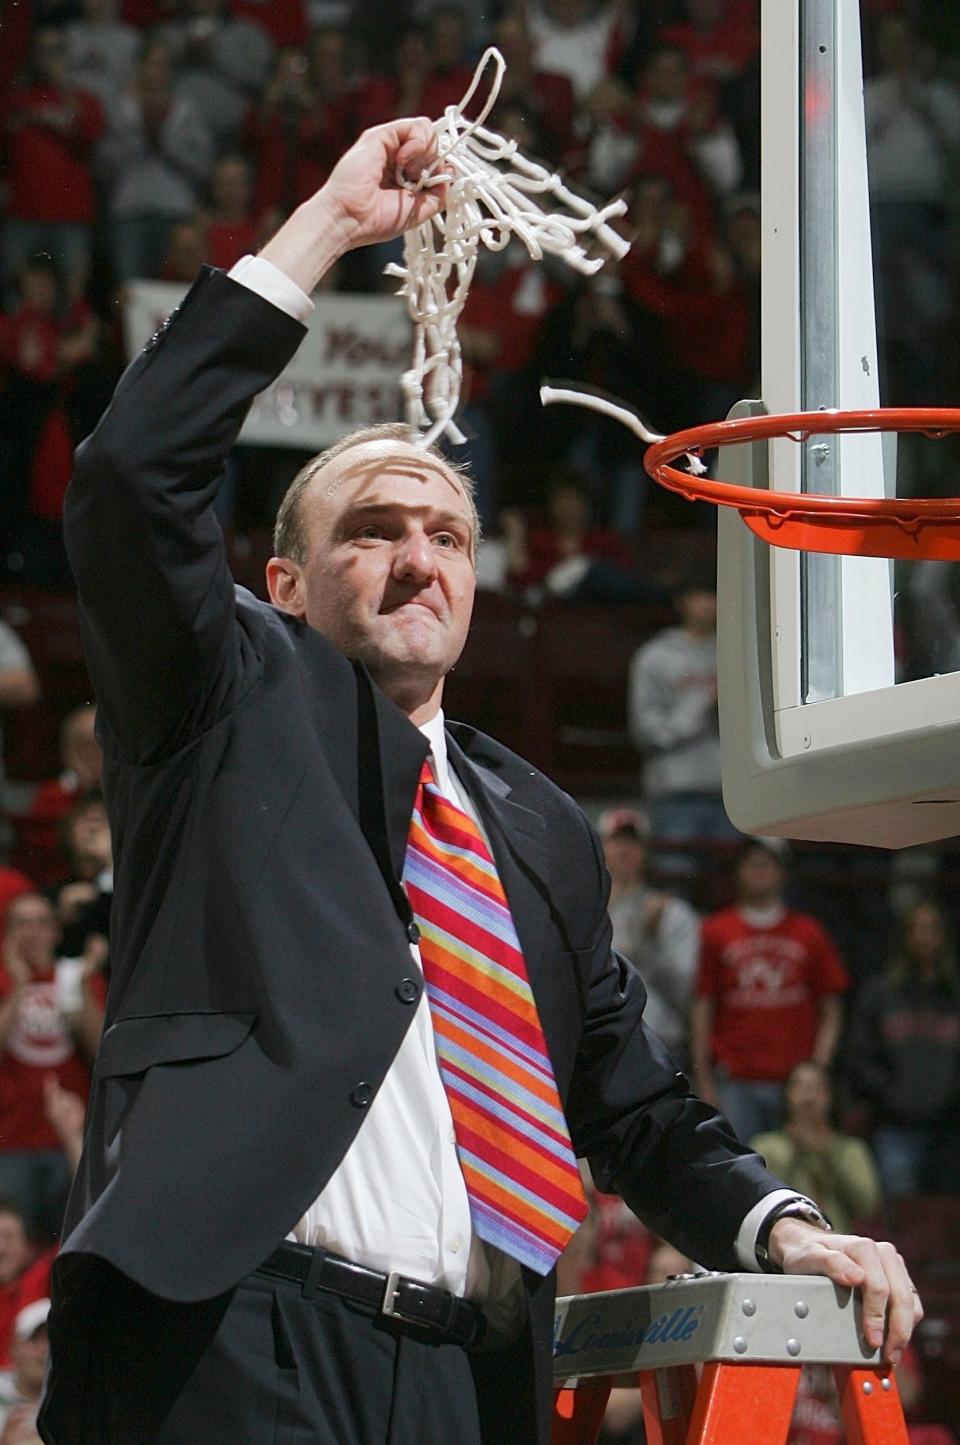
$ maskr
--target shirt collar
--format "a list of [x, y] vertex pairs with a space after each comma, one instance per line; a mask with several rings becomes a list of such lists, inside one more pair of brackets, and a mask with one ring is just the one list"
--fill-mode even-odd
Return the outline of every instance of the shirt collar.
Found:
[[434, 716], [420, 726], [420, 730], [429, 742], [434, 770], [439, 790], [445, 795], [450, 796], [451, 789], [444, 714], [441, 708]]

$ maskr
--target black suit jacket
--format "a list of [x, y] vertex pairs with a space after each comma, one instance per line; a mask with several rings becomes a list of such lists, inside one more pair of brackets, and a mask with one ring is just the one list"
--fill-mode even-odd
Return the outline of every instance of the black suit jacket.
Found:
[[[397, 1051], [420, 992], [408, 945], [409, 908], [398, 882], [425, 739], [368, 678], [319, 634], [233, 586], [212, 505], [223, 463], [252, 398], [285, 366], [304, 333], [300, 325], [222, 273], [206, 270], [170, 323], [127, 371], [101, 424], [81, 448], [66, 507], [66, 537], [80, 595], [85, 646], [96, 693], [115, 856], [111, 986], [89, 1113], [87, 1145], [71, 1198], [57, 1277], [62, 1299], [82, 1299], [77, 1270], [105, 1260], [156, 1294], [175, 1300], [198, 1300], [228, 1290], [267, 1256], [301, 1216], [344, 1156]], [[598, 842], [574, 803], [528, 764], [470, 727], [450, 724], [450, 756], [488, 830], [520, 938], [576, 1151], [589, 1158], [600, 1187], [619, 1191], [650, 1226], [711, 1267], [735, 1268], [733, 1241], [744, 1214], [776, 1182], [689, 1091], [641, 1020], [644, 992], [634, 973], [611, 951], [604, 870]], [[541, 1419], [546, 1430], [553, 1283], [528, 1275]]]

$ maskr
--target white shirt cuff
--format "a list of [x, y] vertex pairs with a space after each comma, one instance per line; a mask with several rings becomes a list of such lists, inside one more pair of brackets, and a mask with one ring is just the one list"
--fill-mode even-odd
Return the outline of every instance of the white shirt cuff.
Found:
[[315, 308], [313, 303], [303, 290], [274, 264], [265, 258], [248, 254], [240, 259], [229, 271], [229, 277], [258, 294], [264, 299], [296, 320], [306, 325]]
[[781, 1189], [773, 1191], [761, 1199], [748, 1213], [742, 1222], [735, 1241], [735, 1251], [743, 1270], [753, 1272], [762, 1272], [756, 1256], [756, 1246], [758, 1234], [762, 1224], [772, 1210], [782, 1203], [806, 1198], [795, 1190]]

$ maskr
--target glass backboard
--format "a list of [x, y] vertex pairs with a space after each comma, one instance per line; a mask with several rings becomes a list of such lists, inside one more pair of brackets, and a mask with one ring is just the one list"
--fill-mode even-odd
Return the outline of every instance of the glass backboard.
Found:
[[[748, 405], [773, 413], [828, 408], [950, 405], [959, 401], [949, 360], [957, 329], [948, 272], [950, 157], [960, 141], [960, 93], [943, 71], [933, 34], [917, 35], [906, 19], [850, 0], [762, 0], [762, 400]], [[751, 831], [896, 846], [960, 833], [960, 569], [950, 564], [838, 557], [768, 548], [751, 538], [736, 514], [722, 509], [719, 532], [720, 696], [725, 798], [733, 821]], [[779, 442], [721, 453], [720, 476], [758, 486], [862, 497], [951, 495], [959, 490], [954, 439], [858, 435]]]

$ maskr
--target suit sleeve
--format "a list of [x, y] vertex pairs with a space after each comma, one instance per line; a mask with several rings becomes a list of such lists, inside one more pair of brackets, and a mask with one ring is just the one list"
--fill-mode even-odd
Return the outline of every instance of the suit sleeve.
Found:
[[257, 662], [236, 623], [233, 586], [220, 528], [213, 510], [225, 460], [254, 397], [282, 371], [304, 335], [303, 327], [253, 292], [208, 268], [190, 291], [181, 308], [127, 370], [95, 432], [80, 446], [65, 508], [65, 538], [78, 589], [86, 653], [106, 740], [126, 762], [144, 766], [176, 750], [211, 725], [249, 684]]
[[611, 929], [606, 912], [607, 884], [598, 844], [592, 836], [597, 905], [594, 944], [589, 956], [584, 1026], [566, 1110], [576, 1153], [587, 1158], [599, 1189], [619, 1194], [645, 1224], [706, 1267], [727, 1270], [743, 1268], [735, 1252], [735, 1239], [745, 1216], [766, 1194], [785, 1186], [768, 1172], [757, 1154], [740, 1142], [719, 1113], [691, 1094], [686, 1078], [678, 1072], [658, 1039], [642, 1022], [645, 992], [637, 973], [610, 946]]

